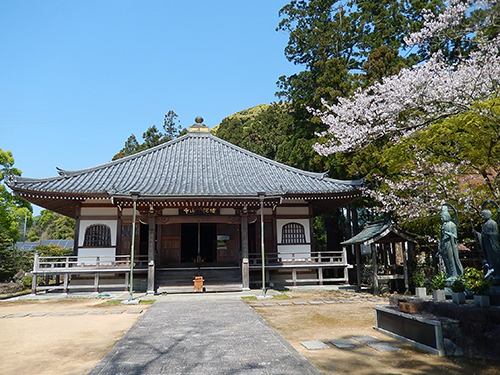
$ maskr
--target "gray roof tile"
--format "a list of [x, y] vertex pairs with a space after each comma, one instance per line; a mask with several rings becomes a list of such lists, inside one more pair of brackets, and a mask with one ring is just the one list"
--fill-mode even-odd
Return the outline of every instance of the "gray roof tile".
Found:
[[156, 197], [236, 197], [255, 196], [260, 190], [269, 195], [326, 195], [359, 191], [361, 181], [344, 181], [327, 178], [324, 174], [303, 171], [271, 160], [250, 152], [220, 139], [208, 133], [188, 133], [182, 137], [136, 154], [98, 166], [82, 170], [72, 171], [59, 170], [60, 176], [42, 179], [32, 179], [15, 177], [7, 184], [15, 191], [27, 191], [43, 193], [77, 195], [127, 195], [132, 191], [139, 191], [141, 196]]

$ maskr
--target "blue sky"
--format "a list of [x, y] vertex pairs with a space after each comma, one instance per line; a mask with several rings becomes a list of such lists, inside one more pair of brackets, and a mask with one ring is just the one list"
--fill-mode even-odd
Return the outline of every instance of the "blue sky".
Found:
[[194, 123], [194, 118], [201, 114], [209, 128], [217, 125], [224, 117], [259, 104], [275, 102], [276, 82], [281, 75], [288, 75], [301, 70], [285, 59], [284, 51], [289, 35], [275, 29], [279, 22], [278, 11], [290, 1], [266, 0], [213, 0], [209, 1], [151, 0], [138, 1], [118, 0], [74, 0], [70, 1], [0, 0], [0, 149], [13, 151], [16, 167], [22, 170], [23, 176], [38, 178], [56, 176], [56, 167], [71, 170], [82, 169], [108, 162], [132, 133], [140, 140], [144, 131], [152, 125], [162, 126], [164, 115], [171, 109], [177, 113], [182, 126], [186, 127]]

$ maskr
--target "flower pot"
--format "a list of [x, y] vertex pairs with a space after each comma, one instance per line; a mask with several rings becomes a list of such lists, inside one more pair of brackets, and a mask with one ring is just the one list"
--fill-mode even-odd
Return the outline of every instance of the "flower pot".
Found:
[[460, 304], [464, 304], [466, 301], [465, 293], [461, 292], [452, 292], [452, 299], [453, 303]]
[[436, 302], [441, 302], [446, 300], [445, 293], [444, 289], [440, 289], [436, 290], [433, 290], [433, 300]]
[[415, 294], [417, 298], [426, 298], [427, 296], [427, 294], [426, 287], [416, 287], [415, 290]]
[[489, 307], [490, 305], [490, 299], [489, 295], [474, 295], [474, 305], [481, 307]]

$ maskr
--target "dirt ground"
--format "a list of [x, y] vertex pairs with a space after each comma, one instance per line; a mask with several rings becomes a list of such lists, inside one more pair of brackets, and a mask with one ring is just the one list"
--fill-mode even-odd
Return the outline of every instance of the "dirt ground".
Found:
[[[254, 307], [277, 331], [324, 374], [487, 374], [500, 374], [500, 363], [476, 359], [439, 357], [425, 353], [391, 338], [374, 330], [374, 307], [378, 302], [361, 302], [313, 305], [272, 306]], [[0, 314], [45, 313], [65, 312], [69, 314], [59, 316], [55, 315], [0, 318], [0, 375], [33, 374], [44, 375], [61, 374], [80, 375], [87, 374], [138, 319], [140, 314], [109, 314], [113, 310], [128, 310], [147, 309], [150, 305], [108, 305], [101, 299], [67, 299], [59, 300], [28, 302], [22, 301], [0, 302]], [[354, 335], [368, 335], [390, 343], [403, 349], [395, 352], [378, 352], [366, 346], [350, 349], [338, 349], [332, 346], [322, 350], [307, 350], [300, 342], [317, 340], [324, 341], [349, 338]], [[276, 300], [272, 302], [312, 301], [361, 299], [359, 294], [327, 291], [321, 292], [286, 292], [290, 299]], [[83, 315], [71, 315], [69, 312], [88, 311]], [[103, 310], [105, 314], [93, 315], [89, 312]], [[257, 301], [246, 301], [251, 304]]]
[[[0, 318], [0, 375], [27, 374], [49, 375], [56, 374], [81, 375], [88, 373], [132, 326], [142, 314], [128, 314], [128, 310], [146, 310], [151, 305], [113, 305], [107, 304], [101, 299], [66, 299], [60, 300], [0, 302], [0, 314], [49, 313], [48, 315], [5, 318]], [[127, 310], [121, 314], [109, 314], [114, 310]], [[107, 311], [103, 314], [91, 315], [92, 311]], [[83, 315], [71, 315], [71, 313], [84, 311], [88, 312]], [[64, 312], [69, 313], [64, 315], [49, 315], [58, 312]]]
[[[338, 374], [374, 375], [379, 374], [480, 374], [485, 375], [500, 374], [500, 362], [458, 357], [441, 357], [429, 354], [374, 330], [374, 306], [389, 302], [369, 302], [366, 298], [366, 302], [311, 305], [273, 306], [255, 307], [253, 308], [270, 324], [297, 350], [325, 375]], [[309, 350], [304, 347], [301, 342], [318, 340], [327, 343], [331, 340], [345, 339], [364, 335], [372, 336], [403, 349], [391, 352], [379, 352], [369, 347], [361, 345], [353, 349], [339, 349], [328, 343], [329, 349]], [[299, 301], [352, 300], [363, 298], [357, 293], [350, 293], [331, 291], [323, 292], [286, 292], [292, 298], [281, 302]]]

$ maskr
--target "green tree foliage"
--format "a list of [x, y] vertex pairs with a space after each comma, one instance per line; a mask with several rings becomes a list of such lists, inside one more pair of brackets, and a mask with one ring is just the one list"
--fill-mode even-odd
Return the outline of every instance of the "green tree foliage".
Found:
[[20, 238], [19, 225], [19, 221], [24, 221], [26, 216], [28, 220], [28, 224], [31, 224], [33, 220], [31, 204], [11, 194], [2, 182], [11, 175], [21, 175], [21, 171], [14, 167], [14, 159], [11, 152], [0, 149], [0, 249], [8, 246], [16, 242]]
[[46, 239], [74, 239], [74, 234], [75, 220], [60, 214], [47, 210], [42, 210], [40, 214], [36, 219], [34, 226], [29, 231], [27, 235], [29, 241], [34, 242]]
[[281, 21], [276, 29], [289, 33], [290, 37], [284, 53], [289, 61], [305, 67], [304, 71], [288, 77], [284, 76], [279, 78], [280, 96], [299, 105], [305, 105], [322, 109], [321, 99], [333, 104], [338, 97], [348, 96], [356, 87], [369, 85], [375, 79], [379, 80], [386, 74], [397, 72], [402, 66], [410, 66], [421, 58], [424, 52], [403, 56], [399, 53], [406, 47], [403, 38], [411, 31], [418, 29], [421, 24], [421, 11], [425, 8], [435, 12], [442, 8], [442, 0], [430, 1], [413, 0], [403, 1], [385, 0], [381, 1], [361, 0], [340, 1], [332, 0], [319, 0], [299, 1], [293, 0], [280, 10]]
[[135, 135], [133, 133], [126, 141], [124, 146], [117, 154], [113, 156], [112, 160], [116, 160], [153, 147], [174, 139], [179, 136], [185, 134], [185, 131], [181, 129], [178, 119], [178, 115], [170, 109], [166, 115], [165, 113], [163, 124], [163, 131], [160, 130], [154, 125], [148, 128], [142, 135], [143, 143], [139, 143]]

